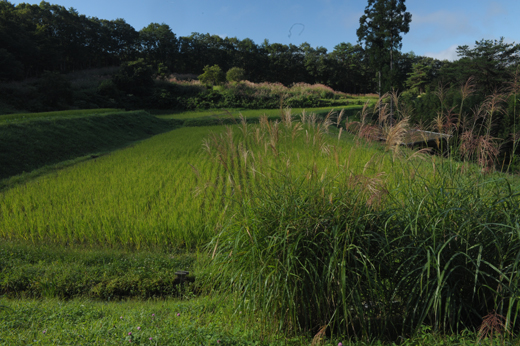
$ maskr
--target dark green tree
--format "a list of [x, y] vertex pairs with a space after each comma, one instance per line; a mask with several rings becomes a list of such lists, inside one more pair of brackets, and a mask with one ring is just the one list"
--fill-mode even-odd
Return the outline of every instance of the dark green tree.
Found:
[[329, 65], [332, 70], [328, 85], [337, 90], [350, 93], [362, 93], [373, 92], [373, 84], [371, 78], [367, 77], [369, 73], [368, 66], [365, 59], [366, 55], [361, 45], [357, 44], [353, 45], [350, 43], [340, 43], [334, 47], [334, 50], [328, 54]]
[[5, 49], [0, 48], [0, 82], [7, 81], [22, 79], [23, 77], [23, 65], [21, 62], [17, 61], [15, 57]]
[[[369, 62], [372, 68], [378, 72], [378, 89], [379, 96], [384, 91], [390, 91], [394, 86], [395, 73], [393, 64], [395, 52], [400, 50], [402, 46], [402, 39], [401, 34], [408, 33], [412, 15], [406, 11], [405, 0], [369, 0], [364, 14], [360, 19], [360, 26], [357, 31], [358, 40], [365, 43], [365, 51], [369, 58]], [[388, 69], [387, 75], [383, 78], [382, 74], [384, 69]]]
[[304, 66], [305, 70], [304, 78], [303, 82], [306, 82], [312, 84], [316, 83], [327, 84], [330, 72], [328, 68], [327, 59], [327, 49], [323, 47], [312, 48], [307, 42], [301, 44], [299, 48], [301, 49], [304, 56], [303, 61]]
[[48, 110], [59, 108], [64, 108], [64, 105], [73, 102], [73, 93], [70, 81], [63, 75], [56, 71], [44, 71], [37, 83], [37, 88], [42, 98], [43, 104], [50, 109]]
[[179, 44], [175, 34], [171, 30], [167, 24], [162, 24], [152, 23], [140, 30], [139, 35], [141, 42], [141, 49], [148, 62], [153, 64], [157, 70], [161, 63], [166, 66], [167, 66], [170, 71], [175, 68], [179, 50]]
[[505, 43], [503, 37], [498, 40], [485, 40], [477, 41], [472, 49], [466, 45], [457, 47], [458, 60], [452, 63], [445, 65], [441, 72], [445, 80], [454, 86], [458, 86], [464, 84], [469, 77], [473, 77], [478, 85], [479, 89], [485, 94], [489, 94], [501, 87], [503, 83], [509, 80], [511, 74], [520, 63], [520, 44], [510, 43]]
[[216, 65], [210, 66], [208, 65], [204, 67], [204, 73], [200, 75], [198, 77], [201, 82], [205, 84], [212, 85], [219, 85], [224, 83], [226, 79], [226, 76], [218, 65]]
[[153, 76], [153, 71], [150, 65], [147, 64], [143, 58], [134, 61], [124, 62], [117, 73], [113, 75], [112, 80], [119, 90], [123, 91], [128, 94], [132, 94], [138, 96], [145, 96], [150, 94], [154, 85]]
[[431, 65], [428, 65], [423, 62], [417, 62], [412, 65], [412, 71], [407, 75], [409, 76], [406, 82], [406, 86], [411, 89], [418, 94], [422, 94], [426, 85], [431, 81], [431, 69], [432, 69]]

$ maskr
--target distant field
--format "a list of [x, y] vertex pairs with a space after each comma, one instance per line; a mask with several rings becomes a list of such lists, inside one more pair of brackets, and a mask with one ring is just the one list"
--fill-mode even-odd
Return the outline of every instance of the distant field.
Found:
[[[263, 115], [272, 116], [280, 116], [281, 112], [280, 109], [233, 109], [226, 110], [220, 109], [218, 110], [185, 111], [181, 112], [168, 114], [163, 114], [157, 115], [157, 117], [167, 119], [189, 119], [205, 117], [225, 117], [232, 116], [238, 118], [241, 114], [245, 117], [259, 117]], [[306, 113], [330, 111], [332, 108], [337, 112], [341, 112], [341, 109], [349, 110], [351, 114], [361, 110], [363, 106], [357, 105], [350, 105], [348, 106], [341, 106], [333, 108], [329, 107], [315, 108], [310, 108], [306, 109], [302, 108], [295, 108], [291, 109], [293, 114], [301, 114], [304, 109]]]
[[51, 112], [29, 113], [20, 113], [0, 115], [0, 124], [5, 123], [18, 122], [36, 119], [39, 119], [71, 117], [90, 115], [97, 114], [105, 114], [117, 112], [121, 112], [121, 109], [108, 108], [104, 109], [91, 109], [77, 110], [59, 111]]

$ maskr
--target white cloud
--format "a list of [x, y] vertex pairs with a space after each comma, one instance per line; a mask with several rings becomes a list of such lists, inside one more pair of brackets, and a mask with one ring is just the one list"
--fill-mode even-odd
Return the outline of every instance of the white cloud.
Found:
[[446, 49], [439, 52], [428, 52], [422, 55], [440, 60], [446, 60], [453, 61], [458, 59], [457, 53], [456, 50], [458, 46], [459, 45], [453, 45]]

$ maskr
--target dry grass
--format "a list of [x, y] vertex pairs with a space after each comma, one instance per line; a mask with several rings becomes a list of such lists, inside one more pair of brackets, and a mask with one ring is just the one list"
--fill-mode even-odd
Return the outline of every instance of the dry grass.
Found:
[[[475, 84], [473, 78], [469, 78], [460, 88], [461, 102], [457, 105], [448, 105], [447, 99], [448, 89], [446, 85], [439, 84], [435, 93], [439, 100], [440, 107], [434, 120], [427, 126], [420, 124], [415, 125], [408, 122], [414, 110], [409, 106], [401, 102], [397, 93], [385, 94], [376, 102], [373, 108], [369, 107], [367, 102], [360, 113], [360, 122], [346, 122], [345, 130], [364, 140], [385, 142], [385, 150], [393, 152], [394, 158], [399, 154], [401, 146], [418, 144], [422, 142], [426, 145], [435, 139], [438, 150], [444, 155], [466, 162], [477, 163], [484, 173], [493, 172], [498, 165], [502, 147], [505, 141], [493, 136], [495, 123], [506, 113], [507, 98], [520, 90], [520, 73], [516, 74], [507, 89], [496, 90], [480, 104], [476, 106], [467, 114], [463, 109], [464, 102], [475, 92]], [[520, 130], [516, 129], [516, 118], [515, 120], [515, 131], [510, 134], [508, 139], [513, 143], [514, 153], [520, 141]], [[509, 168], [515, 157], [511, 155], [509, 161]], [[389, 99], [393, 100], [394, 108], [390, 108]], [[502, 166], [507, 164], [504, 159]]]
[[494, 310], [487, 315], [483, 317], [482, 323], [478, 331], [478, 338], [477, 342], [480, 343], [483, 339], [488, 338], [490, 339], [490, 342], [493, 346], [493, 336], [498, 335], [503, 343], [505, 335], [511, 335], [511, 332], [509, 331], [511, 328], [505, 317], [499, 314]]

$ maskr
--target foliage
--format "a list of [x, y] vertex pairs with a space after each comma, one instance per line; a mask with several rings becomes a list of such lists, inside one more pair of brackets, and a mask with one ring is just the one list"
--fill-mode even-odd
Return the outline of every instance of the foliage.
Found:
[[178, 39], [167, 24], [152, 23], [139, 31], [139, 38], [142, 45], [142, 54], [148, 63], [152, 64], [157, 69], [162, 66], [163, 73], [167, 70], [172, 70], [175, 68], [179, 45]]
[[18, 80], [23, 77], [23, 65], [21, 62], [17, 61], [15, 57], [9, 52], [5, 49], [1, 48], [0, 51], [0, 66], [7, 66], [10, 68], [0, 70], [0, 82], [7, 81]]
[[238, 82], [246, 79], [245, 69], [237, 67], [234, 67], [227, 71], [226, 76], [226, 80], [229, 82]]
[[151, 67], [146, 63], [144, 59], [137, 59], [139, 60], [123, 63], [117, 73], [113, 75], [112, 80], [118, 88], [128, 94], [133, 94], [141, 96], [149, 94], [154, 84], [152, 77], [153, 77], [153, 72]]
[[431, 78], [429, 78], [430, 73], [432, 67], [428, 65], [424, 65], [421, 61], [412, 65], [412, 72], [408, 73], [409, 77], [406, 81], [406, 85], [411, 89], [417, 93], [421, 95], [424, 91], [424, 87], [431, 82]]
[[466, 45], [457, 47], [457, 53], [460, 59], [446, 66], [441, 72], [445, 77], [445, 82], [449, 82], [456, 86], [463, 84], [470, 77], [474, 78], [480, 90], [485, 94], [489, 94], [500, 87], [509, 80], [511, 72], [518, 66], [520, 59], [520, 44], [510, 43], [505, 43], [503, 37], [498, 40], [483, 40], [475, 42], [475, 47], [471, 48]]
[[38, 90], [42, 97], [45, 101], [45, 105], [49, 107], [54, 109], [59, 108], [59, 104], [63, 102], [64, 103], [70, 102], [72, 98], [72, 94], [71, 85], [68, 79], [67, 80], [64, 76], [57, 72], [53, 72], [45, 71], [42, 75], [37, 84]]
[[214, 65], [210, 67], [211, 66], [207, 65], [204, 68], [204, 73], [200, 75], [198, 77], [201, 82], [205, 84], [212, 85], [220, 85], [224, 83], [225, 81], [226, 76], [218, 65]]
[[[3, 25], [0, 29], [0, 58], [5, 62], [0, 69], [0, 78], [7, 80], [17, 80], [29, 77], [39, 77], [45, 70], [63, 73], [87, 69], [115, 66], [142, 58], [157, 71], [160, 66], [166, 67], [163, 71], [201, 75], [205, 66], [219, 65], [225, 72], [233, 67], [245, 69], [253, 82], [278, 82], [288, 85], [299, 82], [329, 84], [335, 89], [353, 93], [371, 92], [374, 88], [373, 82], [365, 75], [373, 73], [365, 67], [358, 69], [364, 58], [362, 47], [356, 47], [352, 52], [341, 48], [329, 53], [322, 47], [311, 47], [307, 42], [298, 46], [265, 42], [257, 44], [248, 38], [241, 40], [231, 37], [197, 33], [178, 38], [167, 24], [152, 23], [137, 31], [122, 19], [108, 20], [82, 15], [74, 9], [43, 2], [37, 5], [22, 3], [16, 5], [2, 0], [0, 14]], [[337, 59], [341, 57], [351, 62], [347, 65]]]
[[[44, 245], [32, 246], [4, 242], [0, 247], [0, 265], [3, 269], [0, 273], [0, 294], [12, 297], [40, 297], [69, 299], [74, 297], [95, 298], [107, 300], [116, 300], [128, 297], [138, 297], [143, 298], [173, 296], [179, 295], [179, 280], [174, 273], [179, 270], [192, 270], [195, 259], [193, 255], [148, 252], [143, 250], [138, 253], [109, 250], [56, 249]], [[191, 274], [187, 279], [187, 283], [191, 283], [194, 278]]]
[[[357, 35], [360, 42], [364, 41], [367, 54], [370, 60], [370, 64], [379, 74], [379, 94], [390, 91], [395, 85], [395, 76], [393, 70], [394, 51], [400, 50], [402, 43], [401, 33], [408, 33], [411, 20], [411, 14], [406, 12], [405, 0], [368, 0], [368, 4], [365, 10], [365, 14], [360, 18], [360, 26], [357, 31]], [[384, 83], [383, 90], [381, 83], [383, 67], [390, 66], [384, 77]]]

